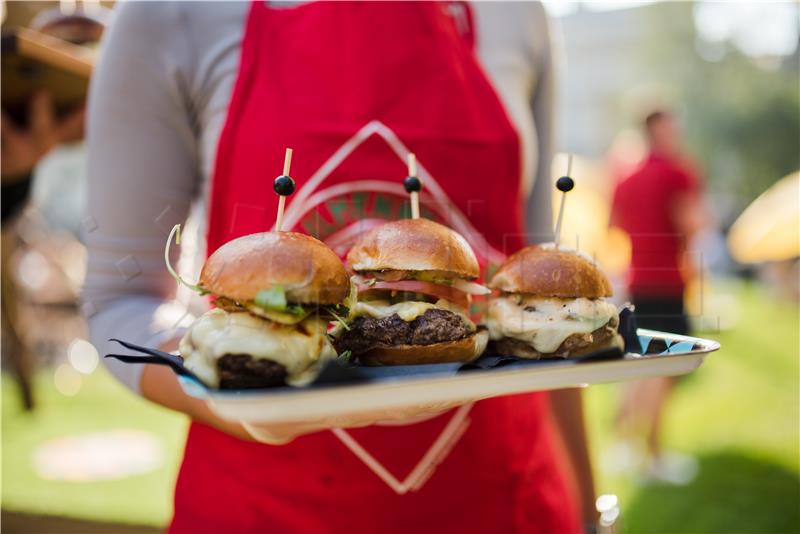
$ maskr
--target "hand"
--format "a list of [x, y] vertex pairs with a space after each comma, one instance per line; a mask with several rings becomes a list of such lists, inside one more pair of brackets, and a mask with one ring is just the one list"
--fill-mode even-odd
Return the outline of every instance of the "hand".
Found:
[[[144, 365], [140, 387], [144, 397], [163, 406], [187, 414], [193, 419], [241, 439], [256, 441], [273, 445], [285, 444], [302, 435], [334, 428], [352, 428], [378, 424], [402, 424], [436, 416], [460, 404], [456, 402], [409, 406], [401, 410], [371, 410], [342, 417], [328, 417], [316, 419], [275, 424], [255, 424], [226, 420], [216, 414], [205, 400], [188, 396], [181, 387], [173, 371], [167, 367], [156, 365]], [[175, 342], [171, 341], [162, 345], [163, 349], [169, 349]]]
[[259, 442], [274, 445], [280, 445], [288, 443], [300, 436], [324, 430], [329, 430], [335, 428], [355, 428], [373, 425], [389, 425], [406, 424], [435, 417], [450, 409], [463, 404], [462, 402], [452, 402], [433, 405], [414, 405], [398, 410], [369, 410], [344, 416], [323, 418], [286, 423], [256, 424], [239, 422], [252, 439]]
[[57, 120], [51, 96], [46, 92], [39, 92], [32, 97], [29, 107], [29, 123], [27, 129], [20, 128], [3, 111], [0, 132], [2, 139], [0, 145], [2, 150], [1, 171], [3, 182], [12, 181], [16, 178], [28, 175], [39, 161], [43, 157], [53, 148], [61, 143], [79, 140], [83, 137], [84, 109], [83, 107], [72, 112], [61, 120]]

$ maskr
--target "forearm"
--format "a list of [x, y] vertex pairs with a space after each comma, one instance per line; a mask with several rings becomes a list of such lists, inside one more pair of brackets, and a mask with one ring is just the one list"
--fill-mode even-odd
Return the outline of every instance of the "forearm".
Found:
[[[141, 378], [138, 389], [143, 397], [166, 408], [185, 414], [194, 421], [205, 424], [223, 432], [243, 440], [254, 441], [255, 437], [244, 426], [241, 422], [226, 420], [215, 413], [204, 400], [188, 395], [180, 385], [176, 376], [172, 370], [164, 366], [150, 364], [142, 366]], [[270, 425], [266, 427], [259, 427], [255, 429], [262, 441], [274, 444], [288, 443], [297, 436], [319, 429], [318, 425], [300, 424], [288, 424], [284, 425]], [[160, 346], [164, 350], [174, 349], [175, 340], [171, 340]]]
[[595, 504], [596, 495], [583, 413], [582, 390], [578, 389], [566, 389], [551, 392], [550, 397], [554, 423], [561, 437], [579, 495], [583, 520], [587, 524], [594, 524], [597, 519]]
[[187, 415], [192, 419], [210, 426], [241, 439], [252, 440], [249, 434], [240, 423], [226, 420], [215, 414], [203, 400], [190, 396], [183, 391], [173, 371], [167, 367], [156, 365], [145, 365], [142, 374], [140, 389], [143, 396], [152, 402]]

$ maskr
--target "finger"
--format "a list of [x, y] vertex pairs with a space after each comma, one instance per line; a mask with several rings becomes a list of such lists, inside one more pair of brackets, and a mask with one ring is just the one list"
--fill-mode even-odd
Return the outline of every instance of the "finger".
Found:
[[83, 138], [84, 133], [85, 113], [84, 105], [79, 108], [71, 112], [59, 123], [57, 132], [59, 141], [64, 142], [70, 142], [77, 141]]
[[4, 110], [0, 115], [0, 134], [2, 135], [2, 139], [6, 141], [12, 141], [19, 138], [21, 136], [21, 132], [10, 117]]
[[249, 423], [242, 421], [241, 424], [242, 426], [252, 439], [258, 442], [273, 445], [283, 445], [293, 441], [293, 436], [278, 433], [267, 427], [249, 424]]
[[56, 126], [55, 114], [52, 99], [49, 93], [45, 91], [39, 91], [33, 95], [29, 106], [30, 120], [30, 132], [34, 139], [41, 144], [47, 146], [51, 144], [50, 138], [54, 137]]

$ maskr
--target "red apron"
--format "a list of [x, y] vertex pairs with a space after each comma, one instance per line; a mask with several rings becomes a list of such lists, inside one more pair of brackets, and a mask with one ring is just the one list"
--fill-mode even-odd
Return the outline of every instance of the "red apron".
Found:
[[[416, 152], [424, 184], [422, 215], [451, 225], [469, 240], [485, 265], [522, 246], [519, 139], [472, 51], [469, 7], [462, 3], [309, 3], [290, 8], [273, 8], [255, 1], [248, 18], [238, 79], [219, 144], [210, 206], [208, 253], [234, 237], [271, 228], [277, 205], [271, 181], [281, 170], [284, 147], [294, 148], [292, 171], [299, 189], [287, 202], [286, 226], [318, 236], [343, 254], [359, 232], [379, 221], [405, 216], [408, 208], [402, 185], [407, 151]], [[484, 401], [414, 424], [319, 432], [280, 447], [240, 441], [201, 424], [192, 424], [177, 485], [172, 532], [460, 532], [578, 532], [578, 512], [551, 442], [546, 395], [522, 395]]]

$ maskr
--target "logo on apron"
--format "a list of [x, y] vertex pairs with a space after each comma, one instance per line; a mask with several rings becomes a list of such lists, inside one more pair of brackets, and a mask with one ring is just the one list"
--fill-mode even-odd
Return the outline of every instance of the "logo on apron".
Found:
[[[340, 182], [326, 188], [324, 182], [341, 164], [355, 153], [360, 145], [375, 135], [385, 142], [402, 162], [406, 161], [409, 150], [392, 130], [378, 120], [366, 124], [339, 148], [331, 156], [292, 197], [284, 216], [284, 228], [297, 228], [324, 241], [343, 258], [361, 233], [387, 221], [409, 216], [408, 198], [399, 176], [395, 183], [380, 179]], [[437, 466], [446, 459], [470, 424], [469, 413], [474, 403], [469, 403], [454, 410], [438, 435], [406, 476], [401, 479], [392, 473], [347, 430], [338, 428], [331, 431], [346, 447], [395, 492], [400, 495], [419, 490], [433, 474]], [[504, 255], [492, 247], [463, 214], [449, 199], [434, 177], [430, 175], [420, 160], [418, 170], [425, 187], [425, 196], [421, 205], [421, 215], [452, 227], [467, 239], [482, 265], [503, 263]], [[410, 421], [409, 425], [420, 421]]]
[[[381, 138], [404, 165], [410, 151], [392, 130], [380, 121], [373, 120], [361, 128], [326, 160], [307, 182], [300, 185], [295, 195], [291, 197], [284, 216], [283, 228], [298, 228], [324, 241], [342, 257], [361, 233], [386, 221], [408, 216], [407, 195], [402, 184], [402, 176], [393, 182], [381, 179], [341, 182], [323, 189], [324, 181], [346, 160], [354, 154], [359, 146], [373, 136]], [[421, 198], [421, 215], [451, 227], [468, 241], [482, 265], [502, 263], [506, 256], [493, 247], [450, 199], [434, 177], [425, 168], [423, 160], [418, 162], [418, 173], [424, 184], [424, 189]]]

